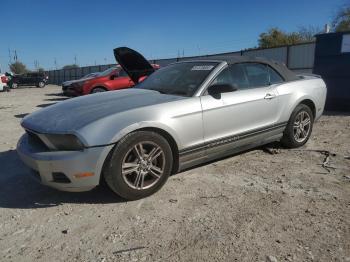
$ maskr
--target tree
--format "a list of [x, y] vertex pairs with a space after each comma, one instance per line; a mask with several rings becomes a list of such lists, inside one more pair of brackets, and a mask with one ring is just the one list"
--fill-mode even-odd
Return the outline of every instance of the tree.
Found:
[[307, 42], [311, 42], [315, 41], [315, 35], [320, 33], [323, 31], [318, 27], [312, 26], [304, 27], [306, 26], [303, 26], [299, 27], [298, 33], [303, 41]]
[[66, 65], [61, 68], [63, 69], [71, 69], [78, 68], [80, 67], [76, 64], [69, 64], [71, 65]]
[[11, 72], [15, 74], [22, 74], [28, 72], [27, 67], [26, 69], [26, 65], [19, 61], [17, 61], [9, 65]]
[[38, 72], [42, 73], [45, 72], [45, 69], [41, 67], [39, 67], [38, 70]]
[[344, 7], [340, 9], [336, 15], [333, 20], [332, 26], [333, 30], [337, 32], [344, 31], [349, 31], [350, 29], [350, 6], [344, 6]]
[[258, 39], [259, 47], [262, 48], [267, 48], [279, 46], [283, 45], [287, 45], [299, 43], [300, 41], [298, 34], [294, 33], [290, 34], [284, 32], [277, 28], [271, 28], [267, 32], [259, 34], [259, 41]]
[[320, 32], [319, 28], [310, 26], [308, 27], [301, 27], [298, 32], [285, 32], [277, 28], [272, 28], [265, 32], [260, 34], [258, 42], [260, 48], [269, 48], [278, 46], [298, 44], [313, 41], [315, 42], [314, 35]]

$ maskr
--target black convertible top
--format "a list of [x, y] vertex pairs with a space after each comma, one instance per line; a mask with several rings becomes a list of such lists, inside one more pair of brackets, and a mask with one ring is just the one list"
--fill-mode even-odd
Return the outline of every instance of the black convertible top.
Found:
[[285, 65], [279, 62], [259, 57], [243, 56], [232, 56], [228, 58], [218, 58], [211, 59], [208, 57], [206, 57], [202, 59], [195, 58], [185, 61], [197, 61], [195, 60], [202, 61], [224, 61], [228, 63], [228, 64], [245, 63], [261, 63], [266, 64], [270, 66], [274, 69], [283, 77], [285, 81], [294, 81], [299, 79], [297, 75], [286, 67]]

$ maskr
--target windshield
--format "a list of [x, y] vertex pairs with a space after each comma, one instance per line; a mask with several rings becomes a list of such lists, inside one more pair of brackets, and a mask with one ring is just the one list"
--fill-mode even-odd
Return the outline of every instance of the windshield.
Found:
[[86, 79], [97, 75], [100, 73], [91, 73], [89, 74], [88, 74], [82, 77], [81, 79]]
[[117, 69], [117, 67], [112, 67], [104, 71], [99, 73], [98, 75], [101, 76], [106, 76], [113, 72], [113, 71]]
[[194, 94], [205, 79], [218, 63], [216, 62], [184, 62], [170, 65], [166, 67], [160, 69], [153, 73], [143, 81], [137, 85], [137, 88], [153, 90], [157, 91], [164, 94], [171, 94], [185, 96], [189, 97], [195, 95]]

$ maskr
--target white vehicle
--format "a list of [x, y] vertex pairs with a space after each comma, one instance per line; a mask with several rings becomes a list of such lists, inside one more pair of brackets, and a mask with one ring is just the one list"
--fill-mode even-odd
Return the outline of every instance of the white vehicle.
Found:
[[7, 85], [8, 79], [4, 74], [0, 74], [0, 91], [10, 91], [9, 87]]

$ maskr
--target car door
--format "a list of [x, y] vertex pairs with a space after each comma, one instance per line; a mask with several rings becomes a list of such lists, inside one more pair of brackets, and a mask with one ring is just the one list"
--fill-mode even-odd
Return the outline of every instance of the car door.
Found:
[[130, 87], [134, 86], [134, 83], [125, 71], [126, 70], [121, 69], [119, 72], [118, 77], [116, 80], [118, 80], [118, 85], [122, 86], [120, 87], [123, 88]]
[[28, 76], [27, 76], [28, 74], [26, 73], [18, 76], [18, 81], [17, 83], [22, 85], [26, 85], [28, 81], [27, 80]]
[[244, 137], [251, 136], [262, 133], [275, 125], [277, 121], [279, 104], [278, 97], [275, 89], [275, 85], [270, 85], [269, 81], [270, 77], [267, 65], [258, 63], [242, 63], [240, 64], [234, 64], [229, 66], [218, 75], [211, 84], [226, 83], [236, 86], [239, 90], [226, 93], [222, 93], [220, 98], [212, 96], [206, 93], [201, 97], [201, 101], [203, 112], [203, 118], [204, 138], [207, 143], [215, 141], [219, 145], [223, 141], [237, 141]]
[[37, 73], [29, 73], [27, 79], [27, 85], [36, 85], [37, 75]]

